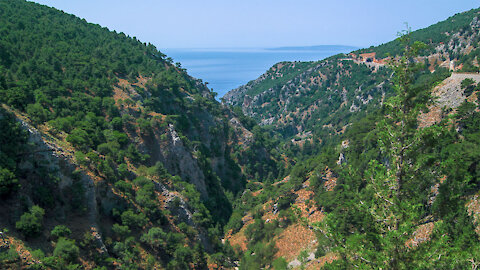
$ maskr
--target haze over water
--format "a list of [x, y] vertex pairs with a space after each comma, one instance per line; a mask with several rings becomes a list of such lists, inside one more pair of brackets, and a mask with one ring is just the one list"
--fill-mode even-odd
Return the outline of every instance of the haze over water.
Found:
[[317, 61], [339, 53], [347, 53], [357, 48], [346, 46], [329, 45], [327, 46], [303, 47], [287, 47], [268, 49], [181, 49], [163, 49], [161, 51], [174, 59], [174, 62], [180, 62], [183, 68], [186, 68], [189, 75], [201, 79], [205, 82], [209, 82], [208, 86], [218, 93], [218, 97], [222, 97], [227, 92], [257, 78], [276, 63], [283, 61]]

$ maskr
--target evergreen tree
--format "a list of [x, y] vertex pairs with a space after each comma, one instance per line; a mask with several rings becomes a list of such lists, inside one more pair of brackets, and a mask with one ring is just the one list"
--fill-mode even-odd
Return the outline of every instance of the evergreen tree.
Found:
[[[417, 117], [420, 110], [425, 104], [419, 97], [421, 92], [426, 90], [413, 87], [416, 72], [422, 67], [412, 60], [425, 45], [420, 42], [410, 42], [410, 31], [405, 31], [399, 38], [403, 43], [405, 47], [403, 55], [391, 61], [394, 72], [394, 88], [397, 94], [388, 100], [384, 105], [385, 117], [377, 125], [381, 159], [372, 159], [363, 175], [363, 183], [365, 187], [358, 193], [353, 192], [351, 204], [346, 202], [344, 211], [349, 213], [342, 217], [352, 219], [345, 224], [338, 222], [339, 216], [333, 214], [329, 215], [327, 222], [329, 226], [327, 235], [335, 244], [342, 260], [335, 265], [342, 267], [355, 266], [362, 268], [374, 268], [407, 269], [415, 265], [412, 249], [406, 244], [419, 222], [426, 214], [426, 210], [421, 206], [426, 205], [427, 191], [437, 176], [431, 163], [425, 161], [425, 154], [429, 152], [428, 145], [424, 142], [440, 134], [436, 128], [417, 129]], [[353, 177], [357, 172], [350, 166], [346, 175]]]

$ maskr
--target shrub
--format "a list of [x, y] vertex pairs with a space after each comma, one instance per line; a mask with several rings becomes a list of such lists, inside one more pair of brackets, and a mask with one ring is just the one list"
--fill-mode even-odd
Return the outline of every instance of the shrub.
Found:
[[470, 96], [473, 92], [475, 89], [475, 81], [469, 78], [465, 78], [461, 83], [461, 89], [463, 89], [466, 96]]
[[126, 238], [130, 233], [131, 232], [128, 226], [123, 226], [119, 224], [114, 224], [112, 228], [113, 232], [121, 238]]
[[88, 164], [87, 156], [82, 152], [80, 151], [76, 151], [75, 154], [75, 158], [76, 160], [80, 165], [87, 166]]
[[275, 260], [274, 260], [272, 264], [274, 269], [277, 270], [285, 270], [289, 269], [287, 261], [282, 257], [280, 257]]
[[51, 236], [57, 239], [61, 237], [67, 237], [71, 235], [71, 230], [67, 227], [64, 225], [57, 225], [51, 232]]
[[7, 195], [18, 188], [19, 185], [14, 173], [13, 173], [9, 170], [5, 168], [0, 168], [0, 196]]
[[132, 188], [132, 184], [122, 180], [115, 182], [115, 187], [122, 192], [125, 193], [131, 194], [133, 189]]
[[90, 135], [84, 130], [79, 128], [75, 128], [67, 137], [66, 140], [72, 144], [74, 146], [84, 150], [88, 150], [91, 142], [90, 141]]
[[30, 211], [25, 213], [21, 216], [20, 220], [16, 222], [16, 229], [22, 232], [25, 237], [31, 237], [36, 236], [42, 231], [43, 227], [43, 217], [45, 213], [44, 209], [36, 205], [31, 207]]
[[54, 250], [53, 255], [61, 258], [68, 262], [72, 262], [76, 261], [79, 255], [79, 248], [75, 245], [75, 241], [62, 237], [58, 239], [58, 241]]
[[26, 110], [35, 124], [39, 124], [47, 120], [49, 115], [49, 113], [41, 104], [37, 103], [33, 104], [28, 104]]
[[129, 173], [128, 166], [124, 163], [123, 163], [119, 165], [117, 169], [119, 175], [124, 178], [128, 177]]
[[243, 216], [238, 212], [233, 212], [233, 213], [230, 218], [230, 219], [225, 228], [226, 232], [227, 231], [231, 229], [233, 234], [239, 231], [243, 226], [243, 222], [242, 220]]
[[141, 241], [155, 248], [165, 247], [166, 243], [166, 239], [167, 235], [162, 229], [157, 227], [153, 227], [147, 232], [149, 233], [144, 233], [141, 238]]
[[44, 252], [40, 249], [38, 249], [33, 251], [32, 250], [31, 254], [34, 258], [39, 259], [40, 259], [40, 260], [44, 258], [45, 256]]
[[132, 210], [127, 210], [121, 214], [121, 217], [122, 223], [130, 228], [140, 228], [144, 226], [147, 222], [147, 219], [144, 213], [135, 214]]
[[114, 117], [111, 122], [112, 127], [116, 130], [122, 130], [123, 126], [123, 122], [122, 118], [118, 117]]

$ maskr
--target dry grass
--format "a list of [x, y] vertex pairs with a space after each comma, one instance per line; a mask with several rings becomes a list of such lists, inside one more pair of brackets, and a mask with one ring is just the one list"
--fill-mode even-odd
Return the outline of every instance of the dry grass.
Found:
[[246, 226], [244, 226], [240, 231], [232, 235], [230, 231], [228, 235], [227, 235], [225, 239], [229, 241], [231, 246], [235, 248], [235, 249], [239, 249], [243, 252], [247, 250], [247, 244], [248, 242], [244, 233]]
[[480, 236], [480, 197], [479, 195], [475, 195], [469, 200], [466, 206], [467, 208], [468, 213], [472, 216], [473, 216], [474, 223], [476, 227], [475, 231], [476, 231], [479, 236]]
[[430, 106], [429, 108], [429, 112], [427, 113], [423, 113], [418, 116], [418, 127], [421, 128], [429, 127], [441, 121], [442, 119], [442, 111], [440, 107], [436, 106]]
[[274, 257], [284, 257], [288, 262], [296, 258], [302, 250], [314, 248], [316, 244], [316, 237], [314, 231], [310, 230], [299, 224], [295, 224], [286, 228], [280, 235], [275, 238], [278, 251]]
[[435, 224], [434, 222], [430, 222], [419, 226], [413, 234], [412, 238], [408, 240], [405, 244], [406, 246], [410, 248], [414, 248], [418, 246], [422, 243], [430, 240], [430, 237], [433, 231]]

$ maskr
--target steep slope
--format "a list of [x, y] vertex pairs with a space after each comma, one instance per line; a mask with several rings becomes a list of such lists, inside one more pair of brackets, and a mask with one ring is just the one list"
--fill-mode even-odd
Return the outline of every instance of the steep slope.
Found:
[[286, 137], [290, 137], [296, 135], [302, 138], [322, 137], [320, 135], [339, 132], [345, 126], [350, 123], [349, 119], [359, 111], [365, 112], [369, 107], [378, 105], [388, 91], [389, 84], [385, 82], [390, 75], [389, 71], [385, 68], [374, 70], [366, 65], [358, 64], [348, 60], [343, 60], [344, 56], [335, 56], [322, 61], [306, 63], [296, 62], [277, 64], [258, 79], [228, 93], [224, 97], [224, 103], [235, 106], [241, 106], [244, 113], [252, 117], [264, 125], [272, 125]]
[[[370, 182], [383, 180], [382, 174], [372, 175], [372, 163], [389, 164], [393, 158], [385, 153], [381, 145], [385, 128], [381, 125], [386, 113], [382, 111], [362, 119], [346, 129], [341, 145], [323, 148], [322, 154], [296, 164], [288, 177], [271, 185], [265, 184], [256, 189], [251, 187], [236, 204], [231, 222], [235, 220], [225, 237], [235, 249], [244, 254], [240, 265], [242, 269], [265, 267], [272, 264], [282, 270], [287, 265], [309, 269], [324, 267], [328, 269], [344, 269], [353, 263], [375, 268], [370, 262], [377, 259], [374, 254], [384, 248], [384, 240], [389, 234], [379, 234], [377, 223], [382, 225], [382, 220], [373, 220], [375, 211], [382, 211]], [[478, 170], [480, 159], [478, 153], [480, 133], [478, 123], [480, 108], [478, 74], [462, 74], [454, 73], [431, 90], [434, 101], [429, 106], [429, 111], [418, 115], [418, 133], [422, 135], [415, 150], [416, 159], [409, 157], [408, 162], [417, 162], [410, 167], [415, 173], [405, 185], [407, 206], [416, 205], [420, 208], [405, 207], [403, 211], [414, 217], [409, 223], [404, 225], [408, 229], [402, 237], [406, 255], [405, 266], [432, 268], [432, 263], [425, 259], [435, 257], [435, 263], [447, 268], [452, 265], [461, 268], [474, 266], [479, 253], [478, 246], [480, 237], [478, 220], [480, 180]], [[375, 202], [370, 209], [365, 205], [371, 201]], [[363, 258], [369, 261], [362, 261], [359, 256], [371, 255]], [[361, 253], [370, 248], [372, 253]]]
[[[154, 267], [178, 269], [192, 268], [203, 269], [210, 263], [230, 265], [230, 257], [207, 255], [226, 251], [220, 240], [222, 233], [221, 228], [228, 220], [232, 211], [231, 200], [243, 190], [247, 179], [278, 173], [277, 162], [279, 156], [266, 146], [264, 132], [246, 119], [215, 102], [214, 95], [201, 81], [191, 77], [150, 44], [143, 43], [122, 33], [116, 33], [54, 9], [21, 0], [0, 1], [0, 100], [1, 104], [0, 193], [1, 228], [6, 241], [2, 247], [0, 262], [10, 268], [26, 267], [35, 261], [45, 268], [83, 267], [90, 270], [96, 267], [148, 269]], [[18, 249], [25, 250], [30, 255], [18, 257]]]
[[[355, 51], [347, 55], [339, 55], [317, 62], [288, 62], [278, 63], [259, 78], [227, 93], [222, 100], [225, 104], [241, 107], [244, 113], [254, 118], [262, 125], [272, 126], [286, 137], [297, 136], [301, 139], [316, 137], [324, 139], [326, 135], [342, 132], [344, 127], [354, 122], [381, 105], [383, 100], [392, 94], [390, 78], [391, 72], [388, 67], [388, 54], [397, 55], [402, 49], [400, 41], [396, 40], [379, 46]], [[431, 71], [437, 70], [439, 79], [447, 78], [448, 74], [437, 67], [441, 67], [451, 70], [477, 71], [478, 67], [476, 50], [479, 39], [478, 30], [479, 26], [478, 9], [456, 15], [442, 22], [412, 33], [411, 38], [417, 41], [422, 41], [428, 45], [427, 49], [422, 51], [417, 61], [428, 63], [426, 67]]]
[[[480, 36], [478, 21], [479, 13], [477, 9], [456, 15], [441, 23], [403, 37], [411, 49], [415, 41], [424, 41], [427, 46], [417, 56], [399, 57], [405, 46], [400, 40], [316, 62], [306, 63], [297, 62], [277, 64], [258, 79], [229, 93], [222, 102], [238, 107], [265, 126], [281, 132], [286, 139], [284, 150], [296, 144], [300, 146], [295, 155], [295, 164], [287, 177], [280, 181], [250, 187], [236, 203], [226, 238], [241, 255], [240, 269], [253, 269], [272, 266], [276, 269], [285, 269], [289, 266], [302, 269], [349, 269], [353, 266], [368, 269], [456, 268], [461, 269], [475, 268], [478, 264], [480, 238], [478, 201], [480, 189], [479, 166], [479, 87], [478, 43]], [[370, 97], [362, 96], [364, 88], [358, 85], [368, 85]], [[323, 108], [331, 109], [328, 114], [314, 114]], [[392, 69], [384, 66], [387, 61], [393, 61]], [[339, 94], [344, 85], [346, 100]], [[317, 94], [315, 86], [319, 86], [323, 92]], [[319, 151], [313, 152], [308, 147], [318, 147]], [[393, 58], [385, 58], [388, 52]]]

